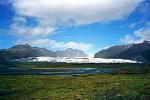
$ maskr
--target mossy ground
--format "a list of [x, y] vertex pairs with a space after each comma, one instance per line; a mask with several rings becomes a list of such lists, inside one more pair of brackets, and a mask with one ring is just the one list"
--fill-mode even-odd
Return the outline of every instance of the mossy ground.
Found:
[[132, 67], [128, 65], [130, 67], [127, 67], [127, 65], [124, 67], [119, 68], [119, 65], [117, 65], [119, 69], [115, 73], [107, 74], [84, 75], [76, 76], [0, 76], [0, 100], [150, 100], [150, 72], [149, 67], [147, 64], [146, 66], [141, 68], [141, 64], [140, 67]]

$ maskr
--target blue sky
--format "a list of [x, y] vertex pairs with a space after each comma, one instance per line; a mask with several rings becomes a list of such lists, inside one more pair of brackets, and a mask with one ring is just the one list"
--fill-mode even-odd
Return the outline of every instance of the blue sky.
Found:
[[78, 49], [82, 50], [91, 55], [98, 51], [113, 45], [134, 43], [138, 43], [144, 40], [150, 40], [150, 0], [84, 0], [39, 0], [0, 0], [0, 48], [8, 48], [16, 44], [23, 44], [27, 43], [34, 46], [44, 47], [53, 50], [62, 50], [68, 48]]

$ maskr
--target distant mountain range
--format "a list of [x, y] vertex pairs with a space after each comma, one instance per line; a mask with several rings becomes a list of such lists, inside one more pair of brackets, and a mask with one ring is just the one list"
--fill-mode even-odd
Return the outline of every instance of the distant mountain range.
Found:
[[87, 53], [86, 55], [83, 51], [75, 49], [69, 48], [63, 51], [57, 51], [54, 53], [58, 56], [56, 57], [87, 57]]
[[[16, 45], [8, 49], [1, 49], [0, 52], [0, 61], [6, 61], [18, 59], [33, 57], [87, 57], [87, 56], [84, 52], [80, 50], [74, 49], [69, 48], [63, 51], [52, 51], [44, 48], [34, 47], [31, 46], [27, 44], [23, 45]], [[126, 59], [139, 61], [147, 63], [150, 63], [150, 42], [148, 41], [144, 41], [143, 43], [135, 44], [123, 45], [119, 45], [113, 46], [109, 48], [96, 53], [94, 56], [96, 58], [101, 58], [118, 59]]]
[[150, 63], [150, 43], [149, 41], [145, 41], [142, 43], [137, 44], [121, 45], [113, 46], [105, 50], [101, 50], [103, 51], [98, 52], [93, 56], [96, 58], [108, 58], [123, 59], [127, 59], [141, 61], [146, 63]]
[[24, 44], [26, 45], [16, 45], [8, 49], [4, 49], [0, 50], [0, 59], [1, 61], [5, 61], [17, 59], [32, 57], [38, 57], [42, 56], [53, 57], [85, 57], [87, 56], [84, 52], [80, 50], [74, 49], [69, 48], [63, 51], [55, 51], [55, 52], [44, 48], [34, 47], [33, 47], [28, 44]]

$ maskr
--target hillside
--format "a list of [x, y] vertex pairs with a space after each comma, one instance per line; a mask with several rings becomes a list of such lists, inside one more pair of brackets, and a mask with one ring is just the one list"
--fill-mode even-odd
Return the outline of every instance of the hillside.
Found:
[[150, 63], [150, 43], [149, 41], [145, 41], [142, 43], [136, 44], [122, 45], [114, 46], [109, 48], [105, 50], [99, 51], [101, 52], [96, 53], [94, 57], [97, 58], [108, 58], [127, 59], [141, 61], [146, 63]]

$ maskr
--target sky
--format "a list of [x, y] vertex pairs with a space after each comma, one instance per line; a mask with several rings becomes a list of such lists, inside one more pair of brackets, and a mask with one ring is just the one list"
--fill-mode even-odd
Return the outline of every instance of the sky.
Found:
[[105, 49], [111, 46], [116, 45], [135, 43], [139, 43], [145, 40], [150, 40], [150, 0], [0, 0], [0, 49], [8, 48], [14, 45], [21, 44], [29, 44], [33, 46], [43, 47], [54, 51], [59, 50], [63, 50], [69, 48], [77, 49], [82, 50], [87, 54], [92, 55], [100, 50]]

